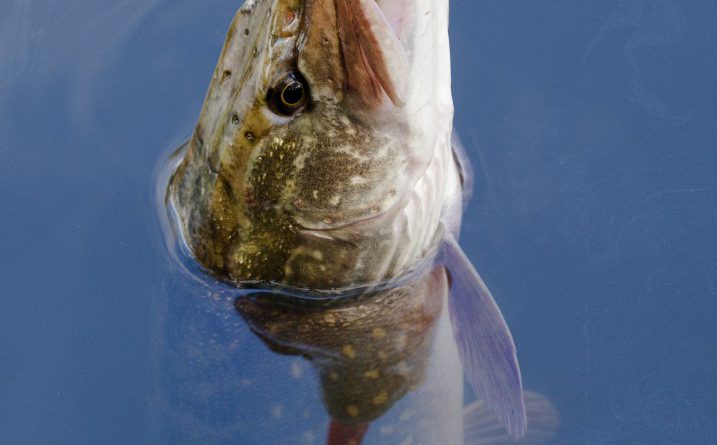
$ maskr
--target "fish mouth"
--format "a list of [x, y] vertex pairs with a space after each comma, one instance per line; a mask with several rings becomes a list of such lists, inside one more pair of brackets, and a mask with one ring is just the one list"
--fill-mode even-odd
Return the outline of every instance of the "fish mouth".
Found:
[[[390, 102], [397, 108], [405, 105], [409, 76], [409, 64], [406, 50], [400, 39], [405, 36], [405, 22], [410, 10], [407, 0], [335, 0], [308, 0], [307, 27], [318, 27], [324, 37], [328, 33], [335, 33], [338, 37], [338, 50], [334, 55], [343, 66], [343, 86], [349, 96], [359, 99], [365, 106], [374, 107]], [[327, 17], [326, 11], [332, 9], [333, 17]]]

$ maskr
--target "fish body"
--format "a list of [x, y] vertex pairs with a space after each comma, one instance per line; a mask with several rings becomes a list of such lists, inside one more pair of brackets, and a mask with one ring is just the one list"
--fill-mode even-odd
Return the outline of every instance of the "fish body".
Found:
[[[194, 133], [179, 153], [180, 159], [169, 180], [166, 201], [176, 218], [182, 241], [206, 274], [238, 288], [263, 290], [236, 300], [236, 308], [256, 333], [273, 351], [304, 356], [313, 363], [320, 377], [326, 408], [333, 419], [328, 434], [328, 444], [359, 443], [369, 427], [401, 399], [424, 390], [425, 376], [451, 372], [451, 352], [459, 359], [467, 379], [484, 402], [470, 420], [440, 406], [460, 406], [462, 382], [427, 385], [432, 400], [446, 402], [422, 403], [437, 412], [450, 413], [441, 425], [474, 425], [472, 445], [484, 443], [481, 434], [498, 424], [514, 440], [526, 435], [527, 415], [514, 342], [495, 301], [457, 242], [470, 168], [452, 141], [452, 108], [448, 38], [448, 0], [247, 0], [233, 19]], [[421, 427], [451, 443], [463, 443], [461, 427], [438, 428], [433, 420]], [[340, 300], [329, 307], [287, 303], [282, 293]], [[430, 362], [430, 358], [444, 354], [444, 367]], [[390, 336], [375, 338], [373, 328]], [[433, 327], [437, 319], [445, 320], [436, 332]]]
[[[321, 388], [322, 398], [332, 422], [328, 432], [329, 444], [348, 443], [350, 438], [358, 439], [369, 431], [378, 429], [399, 442], [417, 434], [422, 424], [434, 433], [422, 432], [412, 443], [433, 444], [440, 438], [452, 444], [460, 444], [463, 397], [461, 371], [445, 306], [448, 287], [445, 271], [441, 266], [423, 272], [399, 285], [356, 297], [348, 301], [312, 302], [304, 300], [299, 305], [295, 299], [273, 291], [258, 291], [236, 299], [236, 308], [254, 332], [272, 350], [283, 355], [299, 355], [307, 358], [316, 371]], [[404, 407], [391, 411], [397, 403], [408, 396]], [[398, 417], [387, 413], [399, 411]]]
[[273, 289], [245, 290], [216, 285], [209, 276], [197, 281], [194, 274], [168, 273], [159, 301], [154, 336], [155, 363], [149, 444], [314, 444], [345, 445], [362, 436], [364, 444], [463, 445], [463, 378], [447, 306], [447, 278], [441, 266], [427, 269], [396, 286], [357, 296], [311, 300]]

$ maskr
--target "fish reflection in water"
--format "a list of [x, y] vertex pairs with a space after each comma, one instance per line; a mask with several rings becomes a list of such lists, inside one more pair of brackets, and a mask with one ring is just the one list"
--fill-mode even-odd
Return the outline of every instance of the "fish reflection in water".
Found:
[[[284, 288], [240, 289], [196, 273], [170, 273], [159, 300], [158, 317], [162, 322], [155, 332], [155, 396], [153, 400], [153, 443], [262, 444], [465, 444], [488, 444], [515, 443], [488, 406], [481, 400], [464, 407], [463, 372], [448, 310], [450, 283], [445, 268], [431, 262], [415, 273], [385, 287], [328, 296], [288, 291]], [[529, 424], [527, 437], [519, 443], [539, 444], [552, 436], [557, 427], [557, 416], [549, 401], [536, 393], [524, 393]]]
[[[231, 25], [193, 135], [170, 161], [159, 182], [169, 248], [181, 251], [179, 267], [191, 269], [187, 287], [170, 282], [159, 300], [157, 346], [158, 425], [165, 425], [172, 443], [296, 443], [295, 431], [276, 437], [291, 426], [280, 400], [323, 399], [329, 418], [326, 439], [330, 445], [376, 441], [395, 443], [393, 436], [383, 441], [370, 434], [391, 431], [409, 443], [484, 444], [533, 436], [553, 429], [555, 417], [548, 402], [538, 396], [524, 397], [516, 350], [510, 331], [488, 288], [458, 244], [462, 211], [470, 189], [470, 167], [464, 152], [453, 137], [447, 0], [249, 0], [240, 8]], [[318, 376], [319, 388], [294, 387], [276, 373], [281, 359], [251, 345], [239, 314], [271, 351], [306, 357]], [[281, 403], [272, 413], [283, 421], [269, 426], [261, 413], [247, 411], [248, 406]], [[463, 414], [463, 374], [482, 401]], [[411, 413], [400, 426], [390, 418], [401, 404]], [[316, 426], [318, 419], [302, 422]]]
[[[409, 407], [378, 428], [378, 436], [397, 444], [486, 444], [515, 443], [489, 408], [481, 400], [463, 410], [463, 384], [462, 373], [448, 318], [440, 315], [446, 312], [449, 286], [445, 269], [439, 266], [416, 275], [396, 286], [367, 293], [328, 300], [312, 300], [269, 291], [253, 292], [236, 300], [236, 308], [269, 349], [280, 354], [301, 355], [312, 363], [318, 374], [324, 403], [331, 420], [327, 435], [327, 444], [359, 444], [371, 424], [389, 411], [396, 402], [410, 392], [414, 393]], [[527, 412], [532, 421], [525, 443], [538, 443], [551, 437], [557, 426], [557, 415], [549, 401], [539, 394], [527, 392], [526, 396]], [[468, 437], [463, 439], [465, 429]]]
[[303, 301], [268, 292], [254, 293], [236, 300], [237, 309], [271, 350], [284, 354], [303, 355], [315, 366], [320, 380], [324, 402], [333, 421], [330, 430], [330, 443], [339, 443], [337, 437], [360, 439], [370, 422], [381, 416], [399, 399], [409, 391], [417, 389], [425, 379], [433, 336], [434, 326], [441, 312], [447, 289], [446, 275], [441, 267], [397, 287], [348, 298], [348, 302], [336, 301]]

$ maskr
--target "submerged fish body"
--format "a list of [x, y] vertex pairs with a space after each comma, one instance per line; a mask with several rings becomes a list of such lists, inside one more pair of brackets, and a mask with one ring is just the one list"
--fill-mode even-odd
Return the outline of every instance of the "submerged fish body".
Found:
[[[423, 270], [387, 288], [350, 297], [310, 299], [276, 289], [240, 289], [215, 285], [207, 276], [198, 281], [193, 274], [169, 274], [159, 300], [158, 321], [154, 334], [156, 365], [150, 424], [152, 434], [149, 443], [185, 444], [326, 444], [330, 445], [410, 443], [414, 445], [463, 445], [463, 387], [462, 372], [447, 306], [447, 275], [441, 266]], [[499, 423], [493, 419], [485, 426], [500, 431]]]
[[[437, 322], [442, 314], [448, 287], [444, 269], [439, 267], [413, 277], [401, 285], [364, 294], [347, 301], [312, 302], [296, 300], [271, 291], [258, 291], [236, 299], [236, 308], [258, 336], [276, 353], [305, 356], [315, 367], [321, 384], [323, 399], [335, 429], [363, 432], [369, 424], [385, 414], [394, 404], [409, 392], [420, 388], [425, 381], [435, 344]], [[447, 411], [452, 405], [446, 396], [450, 393], [456, 395], [453, 402], [454, 414], [461, 414], [462, 390], [454, 378], [452, 391], [445, 391], [443, 397], [434, 399], [429, 402], [438, 408], [434, 412]], [[461, 372], [456, 358], [452, 367], [449, 359], [443, 360], [442, 366], [446, 372]]]
[[[452, 356], [458, 359], [469, 382], [484, 402], [465, 423], [474, 426], [472, 444], [493, 443], [502, 436], [480, 436], [500, 424], [511, 438], [524, 437], [527, 426], [526, 408], [513, 339], [491, 294], [457, 243], [468, 169], [461, 151], [453, 147], [447, 0], [247, 0], [233, 20], [196, 127], [168, 181], [166, 198], [185, 246], [207, 274], [240, 289], [264, 289], [236, 299], [235, 308], [267, 346], [277, 352], [304, 356], [313, 363], [321, 381], [325, 404], [333, 420], [328, 444], [359, 443], [368, 426], [409, 393], [431, 394], [433, 411], [462, 404], [462, 381], [424, 377], [451, 371]], [[448, 409], [422, 426], [449, 443], [463, 443], [463, 416]], [[336, 303], [325, 307], [314, 303], [297, 305], [315, 297]], [[444, 370], [431, 358], [444, 353]], [[423, 389], [424, 379], [434, 382]]]

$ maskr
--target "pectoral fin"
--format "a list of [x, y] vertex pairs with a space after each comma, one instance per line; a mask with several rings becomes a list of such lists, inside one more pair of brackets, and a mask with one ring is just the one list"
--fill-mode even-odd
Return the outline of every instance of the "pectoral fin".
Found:
[[449, 308], [453, 329], [465, 375], [474, 390], [493, 410], [500, 424], [504, 426], [511, 437], [518, 439], [524, 436], [527, 424], [525, 406], [522, 394], [522, 382], [513, 339], [504, 319], [489, 290], [452, 235], [447, 232], [444, 244], [444, 260], [451, 277], [451, 290], [449, 300]]
[[[469, 445], [501, 445], [516, 444], [515, 440], [508, 435], [491, 408], [481, 399], [464, 408], [464, 444]], [[536, 392], [525, 391], [523, 395], [526, 411], [528, 426], [525, 437], [518, 442], [519, 445], [534, 445], [545, 442], [553, 438], [560, 422], [558, 414], [551, 402], [544, 396]]]

